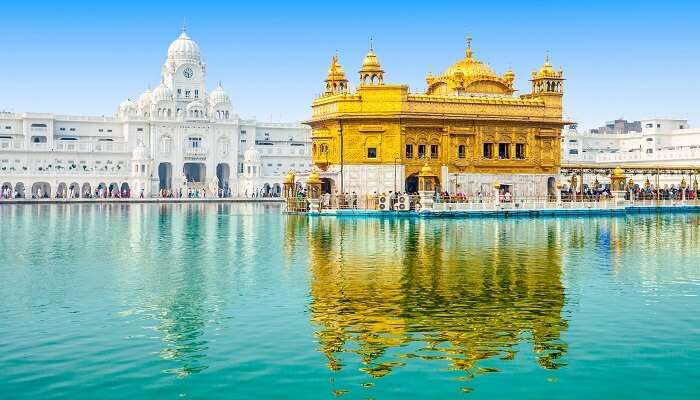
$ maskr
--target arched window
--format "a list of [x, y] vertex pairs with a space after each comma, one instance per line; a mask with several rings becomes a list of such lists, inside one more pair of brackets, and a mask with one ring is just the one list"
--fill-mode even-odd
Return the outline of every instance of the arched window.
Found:
[[161, 137], [160, 142], [160, 147], [161, 153], [165, 154], [169, 154], [171, 151], [172, 144], [172, 140], [169, 136], [165, 135]]
[[458, 146], [458, 153], [457, 155], [459, 159], [463, 159], [466, 158], [466, 146], [462, 144]]
[[219, 140], [218, 145], [220, 153], [222, 156], [226, 156], [228, 154], [229, 150], [229, 143], [228, 139], [223, 138]]
[[203, 142], [201, 137], [188, 137], [187, 140], [187, 148], [190, 149], [197, 149], [202, 148], [202, 146]]

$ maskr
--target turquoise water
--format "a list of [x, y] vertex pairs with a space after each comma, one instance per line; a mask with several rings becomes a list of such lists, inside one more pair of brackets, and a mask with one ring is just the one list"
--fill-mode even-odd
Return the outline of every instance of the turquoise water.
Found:
[[700, 397], [700, 215], [644, 215], [635, 217], [447, 220], [313, 218], [280, 215], [278, 205], [156, 204], [83, 204], [79, 205], [0, 205], [0, 397], [9, 399], [238, 398], [478, 399], [510, 398], [687, 399]]

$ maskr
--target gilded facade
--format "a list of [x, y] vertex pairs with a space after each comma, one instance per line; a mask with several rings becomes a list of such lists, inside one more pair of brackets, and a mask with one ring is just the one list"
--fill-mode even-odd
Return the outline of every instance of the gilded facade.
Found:
[[356, 90], [350, 90], [346, 76], [337, 55], [332, 58], [325, 85], [325, 92], [313, 101], [311, 120], [307, 122], [312, 128], [313, 162], [322, 172], [326, 191], [368, 193], [395, 190], [415, 191], [416, 174], [427, 163], [439, 177], [442, 190], [472, 194], [492, 191], [495, 185], [520, 195], [542, 195], [554, 189], [554, 178], [558, 173], [560, 162], [560, 132], [565, 123], [562, 117], [563, 71], [554, 69], [547, 58], [541, 68], [531, 74], [531, 93], [514, 96], [515, 73], [510, 69], [500, 76], [486, 64], [476, 59], [469, 40], [465, 56], [440, 75], [427, 75], [425, 93], [411, 93], [407, 85], [384, 84], [384, 72], [372, 47], [363, 61]]

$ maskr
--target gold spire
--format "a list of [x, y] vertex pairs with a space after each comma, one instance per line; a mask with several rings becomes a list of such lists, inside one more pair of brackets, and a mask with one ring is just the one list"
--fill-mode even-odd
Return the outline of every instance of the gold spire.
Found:
[[382, 70], [378, 59], [373, 49], [373, 41], [370, 36], [370, 48], [363, 60], [361, 70], [359, 71], [360, 77], [360, 85], [362, 86], [383, 85], [383, 75], [384, 71]]
[[336, 52], [331, 61], [331, 65], [328, 71], [327, 80], [325, 81], [341, 81], [345, 80], [345, 74], [342, 66], [339, 62], [338, 56]]
[[336, 53], [332, 58], [330, 67], [328, 71], [327, 77], [325, 81], [326, 85], [326, 90], [325, 94], [329, 95], [330, 94], [347, 93], [347, 80], [343, 69], [340, 63], [339, 63], [337, 51]]
[[466, 39], [467, 46], [466, 53], [466, 58], [471, 59], [473, 55], [472, 46], [472, 38], [471, 36], [467, 36]]
[[317, 168], [312, 168], [311, 172], [307, 181], [308, 184], [321, 184], [322, 182], [320, 177], [316, 169]]
[[295, 174], [293, 169], [290, 169], [287, 174], [283, 182], [285, 184], [294, 184], [295, 180]]
[[511, 86], [515, 78], [515, 74], [511, 67], [509, 66], [508, 70], [506, 72], [503, 76], [503, 77], [508, 84]]
[[544, 76], [551, 76], [555, 75], [555, 72], [550, 62], [549, 52], [548, 49], [545, 53], [544, 63], [542, 67], [539, 72], [539, 75]]

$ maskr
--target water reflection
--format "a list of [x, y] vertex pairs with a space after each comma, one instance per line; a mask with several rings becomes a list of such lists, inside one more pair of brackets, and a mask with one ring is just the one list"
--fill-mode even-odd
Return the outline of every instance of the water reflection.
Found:
[[[450, 369], [464, 371], [464, 380], [497, 369], [480, 366], [480, 361], [492, 358], [511, 360], [516, 357], [518, 343], [525, 341], [531, 343], [541, 368], [552, 369], [563, 367], [567, 346], [561, 339], [561, 332], [567, 328], [567, 322], [562, 316], [565, 296], [561, 278], [560, 229], [556, 220], [519, 223], [514, 220], [450, 221], [344, 220], [314, 219], [309, 222], [311, 317], [317, 326], [316, 333], [321, 351], [328, 360], [327, 367], [335, 372], [351, 366], [359, 356], [359, 369], [374, 378], [382, 377], [416, 359], [446, 361]], [[295, 231], [299, 222], [290, 217], [289, 223]]]
[[245, 254], [251, 240], [250, 235], [239, 235], [240, 231], [250, 230], [248, 213], [259, 212], [248, 207], [236, 207], [226, 204], [213, 205], [197, 204], [167, 204], [154, 207], [135, 207], [129, 212], [133, 255], [146, 261], [135, 269], [132, 278], [137, 280], [144, 293], [141, 299], [124, 299], [127, 303], [136, 305], [132, 312], [144, 313], [147, 319], [157, 321], [151, 328], [157, 332], [163, 344], [157, 356], [173, 365], [164, 371], [182, 378], [206, 370], [210, 363], [207, 359], [211, 336], [226, 328], [225, 322], [231, 317], [222, 314], [222, 310], [231, 303], [236, 291], [233, 276], [238, 271], [230, 265], [237, 255]]

